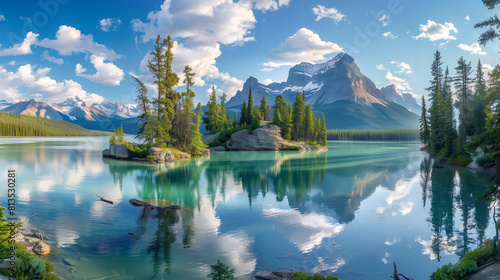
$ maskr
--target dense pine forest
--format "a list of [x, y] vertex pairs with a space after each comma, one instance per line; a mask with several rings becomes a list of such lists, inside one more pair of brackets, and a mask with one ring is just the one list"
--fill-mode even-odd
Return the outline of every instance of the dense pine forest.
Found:
[[415, 140], [419, 140], [419, 129], [398, 129], [376, 130], [367, 129], [363, 130], [327, 130], [327, 140], [368, 140], [382, 141]]
[[63, 121], [56, 121], [48, 119], [16, 114], [0, 113], [0, 136], [30, 137], [45, 136], [106, 136], [111, 134], [107, 132], [88, 130], [80, 126]]

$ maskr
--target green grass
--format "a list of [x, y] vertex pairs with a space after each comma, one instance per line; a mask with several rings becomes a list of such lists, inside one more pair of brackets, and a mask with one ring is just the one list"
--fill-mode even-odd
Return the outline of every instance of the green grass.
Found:
[[449, 158], [448, 160], [448, 164], [452, 164], [461, 166], [465, 166], [472, 162], [473, 161], [470, 157], [469, 155], [459, 155], [454, 158]]
[[420, 135], [418, 129], [388, 129], [384, 130], [364, 129], [358, 130], [331, 130], [327, 131], [327, 139], [330, 140], [373, 140], [384, 141], [419, 140]]
[[51, 136], [108, 136], [112, 134], [106, 132], [89, 130], [74, 124], [64, 121], [56, 121], [48, 119], [16, 114], [0, 113], [0, 136], [30, 137]]
[[310, 275], [301, 271], [296, 271], [292, 273], [296, 276], [294, 276], [293, 279], [300, 280], [338, 280], [338, 278], [333, 276], [325, 276], [318, 273], [314, 273], [313, 275]]
[[251, 129], [251, 125], [247, 125], [243, 126], [240, 126], [225, 130], [221, 131], [217, 138], [215, 138], [210, 144], [209, 142], [209, 147], [213, 147], [220, 146], [230, 140], [231, 134], [232, 134], [239, 131], [247, 129]]

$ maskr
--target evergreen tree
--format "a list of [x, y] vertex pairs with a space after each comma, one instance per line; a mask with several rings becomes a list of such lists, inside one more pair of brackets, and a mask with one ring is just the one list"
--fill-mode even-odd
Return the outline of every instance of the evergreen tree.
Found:
[[[273, 113], [274, 113], [273, 118], [273, 123], [279, 126], [281, 126], [282, 119], [281, 118], [283, 114], [283, 108], [288, 105], [281, 94], [275, 98], [275, 103]], [[278, 111], [278, 115], [276, 114]]]
[[455, 148], [457, 135], [456, 130], [456, 126], [454, 116], [454, 111], [450, 81], [448, 66], [445, 72], [445, 76], [443, 85], [444, 99], [445, 99], [444, 104], [444, 138], [444, 156], [455, 158]]
[[326, 123], [325, 118], [323, 112], [322, 114], [322, 118], [321, 123], [322, 127], [321, 128], [322, 142], [322, 146], [327, 146], [327, 134]]
[[136, 98], [140, 113], [138, 117], [138, 122], [140, 125], [137, 135], [134, 137], [137, 139], [143, 140], [148, 143], [150, 147], [154, 147], [154, 133], [156, 129], [154, 118], [152, 114], [151, 106], [151, 102], [148, 98], [147, 94], [148, 90], [145, 84], [136, 77], [132, 76], [135, 81], [135, 86], [138, 94]]
[[439, 51], [436, 51], [436, 53], [434, 53], [434, 57], [433, 62], [431, 65], [431, 72], [432, 80], [430, 81], [431, 85], [430, 87], [426, 88], [426, 90], [430, 91], [430, 98], [433, 102], [434, 98], [434, 96], [442, 87], [441, 82], [443, 74], [442, 71], [442, 66], [443, 62], [441, 60], [441, 55]]
[[481, 61], [479, 60], [477, 65], [475, 82], [474, 95], [472, 98], [472, 129], [474, 134], [480, 134], [485, 131], [486, 125], [486, 114], [485, 112], [486, 108], [485, 104], [486, 100], [486, 83], [484, 79]]
[[249, 93], [248, 101], [247, 105], [246, 120], [247, 125], [252, 123], [253, 115], [253, 111], [254, 107], [253, 102], [252, 89], [250, 86]]
[[242, 105], [240, 120], [240, 125], [245, 125], [247, 120], [247, 106], [245, 100]]
[[121, 124], [119, 129], [118, 132], [118, 141], [119, 143], [123, 143], [125, 142], [124, 137], [123, 125]]
[[223, 92], [221, 99], [219, 111], [220, 112], [218, 118], [218, 126], [220, 130], [224, 130], [229, 128], [230, 124], [230, 117], [228, 122], [227, 108], [226, 110], [225, 103], [227, 98], [227, 94]]
[[443, 101], [441, 90], [439, 90], [435, 93], [433, 102], [431, 106], [431, 113], [429, 118], [430, 128], [430, 144], [433, 151], [438, 152], [444, 147], [444, 128], [445, 120], [444, 115], [445, 111], [444, 100]]
[[[281, 121], [282, 119], [281, 125], [281, 129], [282, 137], [286, 140], [290, 140], [291, 138], [292, 126], [293, 126], [290, 112], [287, 107], [289, 106], [287, 105], [282, 105], [283, 116], [281, 117], [280, 115]], [[280, 114], [279, 110], [278, 112], [277, 110], [277, 114]]]
[[265, 95], [264, 94], [261, 100], [260, 108], [259, 108], [262, 115], [262, 119], [265, 120], [267, 120], [267, 103]]
[[235, 111], [233, 112], [234, 114], [233, 127], [237, 127], [239, 124], [239, 122], [237, 118], [237, 112]]
[[253, 112], [254, 110], [254, 117], [252, 121], [253, 124], [257, 124], [258, 125], [262, 121], [262, 117], [263, 118], [260, 110], [259, 107], [255, 106]]
[[200, 123], [196, 124], [198, 117], [193, 113], [194, 108], [194, 104], [193, 99], [195, 95], [194, 91], [192, 91], [191, 87], [194, 86], [194, 81], [193, 79], [195, 74], [189, 66], [185, 66], [184, 73], [184, 77], [183, 83], [186, 84], [186, 92], [182, 95], [184, 95], [184, 99], [182, 105], [183, 108], [182, 113], [182, 122], [180, 138], [182, 139], [182, 148], [189, 147], [193, 146], [192, 142], [197, 140], [193, 138], [194, 136], [194, 129], [197, 129], [199, 134], [199, 124]]
[[470, 131], [470, 109], [469, 107], [471, 90], [470, 87], [473, 81], [472, 77], [471, 79], [472, 71], [471, 62], [467, 63], [465, 59], [462, 57], [458, 60], [458, 64], [455, 68], [456, 72], [455, 81], [455, 87], [457, 91], [458, 102], [459, 106], [459, 117], [460, 123], [459, 128], [458, 145], [459, 153], [462, 153], [466, 141], [466, 137]]
[[218, 130], [217, 124], [219, 113], [218, 114], [218, 109], [219, 107], [217, 103], [216, 92], [215, 86], [212, 85], [212, 91], [210, 95], [210, 98], [206, 105], [208, 110], [205, 114], [206, 115], [203, 119], [203, 122], [206, 124], [205, 127], [206, 130], [212, 133], [214, 133]]
[[427, 118], [427, 111], [425, 101], [425, 99], [422, 95], [422, 112], [420, 118], [420, 138], [421, 142], [425, 145], [429, 145], [430, 135], [430, 131]]
[[201, 103], [198, 103], [196, 116], [195, 117], [195, 121], [191, 123], [191, 128], [189, 132], [189, 135], [190, 141], [188, 145], [188, 148], [190, 152], [193, 156], [197, 155], [201, 155], [203, 154], [203, 150], [208, 147], [202, 142], [202, 136], [200, 132], [199, 133], [200, 119]]
[[305, 109], [305, 104], [303, 99], [300, 93], [298, 92], [297, 91], [296, 98], [293, 108], [293, 115], [292, 119], [293, 121], [293, 126], [294, 140], [298, 141], [299, 140], [299, 136], [302, 134], [303, 130], [304, 115]]
[[271, 121], [273, 118], [273, 114], [271, 106], [268, 104], [267, 103], [266, 112], [266, 119], [264, 120], [269, 121]]
[[312, 113], [312, 108], [310, 104], [309, 103], [306, 107], [305, 116], [304, 140], [307, 141], [315, 141], [314, 132], [315, 117], [313, 111]]

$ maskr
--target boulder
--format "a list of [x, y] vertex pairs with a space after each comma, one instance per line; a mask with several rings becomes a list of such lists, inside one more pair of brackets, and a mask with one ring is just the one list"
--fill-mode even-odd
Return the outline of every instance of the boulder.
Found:
[[103, 157], [110, 157], [111, 155], [111, 153], [109, 149], [105, 149], [104, 151], [103, 149]]
[[262, 275], [258, 274], [254, 276], [255, 279], [262, 280], [289, 280], [293, 278], [294, 276], [295, 275], [291, 272], [278, 272], [274, 271], [267, 275]]
[[46, 244], [43, 240], [43, 237], [38, 233], [27, 233], [21, 230], [17, 230], [19, 231], [14, 235], [14, 240], [20, 244], [27, 247], [28, 252], [33, 253], [44, 256], [50, 254], [51, 250], [50, 246]]
[[202, 142], [206, 145], [208, 145], [215, 139], [219, 136], [220, 132], [213, 134], [206, 134], [202, 136]]
[[283, 146], [281, 143], [286, 141], [280, 136], [280, 128], [275, 125], [267, 124], [262, 127], [255, 130], [250, 134], [248, 130], [243, 130], [233, 133], [231, 137], [227, 146], [228, 150], [249, 151], [270, 151], [279, 150], [280, 147]]
[[181, 159], [191, 158], [191, 155], [187, 153], [180, 151], [178, 151], [178, 153]]
[[209, 156], [211, 153], [212, 152], [208, 149], [204, 149], [203, 152], [203, 156]]
[[225, 148], [221, 146], [219, 146], [215, 147], [209, 148], [210, 152], [221, 152], [226, 151], [226, 148]]
[[126, 146], [122, 144], [110, 144], [110, 149], [109, 147], [110, 153], [110, 157], [112, 157], [118, 159], [126, 159], [130, 158], [130, 156], [128, 150]]

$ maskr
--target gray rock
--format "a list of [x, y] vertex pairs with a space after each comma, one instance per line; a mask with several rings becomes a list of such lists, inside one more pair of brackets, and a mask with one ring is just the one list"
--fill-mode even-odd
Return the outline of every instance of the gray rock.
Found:
[[239, 131], [231, 135], [231, 138], [228, 144], [228, 150], [251, 151], [268, 151], [279, 150], [285, 140], [281, 137], [280, 132], [280, 128], [274, 125], [266, 123], [260, 128], [254, 130], [251, 135], [247, 130]]
[[105, 149], [104, 151], [103, 149], [103, 157], [110, 157], [111, 153], [109, 149]]
[[225, 148], [221, 146], [219, 146], [215, 147], [209, 148], [210, 152], [221, 152], [226, 151], [226, 148]]
[[204, 149], [203, 152], [203, 156], [209, 156], [211, 153], [212, 152], [208, 149]]
[[221, 132], [214, 134], [206, 134], [202, 136], [202, 141], [205, 145], [209, 145], [213, 140], [217, 138], [220, 133]]
[[293, 278], [294, 276], [295, 275], [291, 272], [271, 272], [270, 274], [266, 275], [260, 275], [258, 274], [254, 276], [256, 278], [254, 279], [263, 280], [289, 280]]
[[130, 156], [126, 146], [122, 144], [110, 144], [110, 149], [109, 147], [110, 152], [110, 156], [119, 159], [126, 159], [130, 158]]
[[158, 160], [163, 161], [165, 160], [165, 155], [167, 154], [166, 150], [159, 148], [155, 147], [151, 147], [153, 148], [148, 149], [148, 151], [151, 155], [155, 156]]
[[42, 234], [27, 233], [23, 231], [19, 230], [18, 231], [14, 236], [14, 240], [20, 244], [27, 247], [28, 252], [35, 253], [44, 256], [50, 254], [51, 250], [50, 246], [45, 243], [41, 238], [44, 238], [40, 235]]

